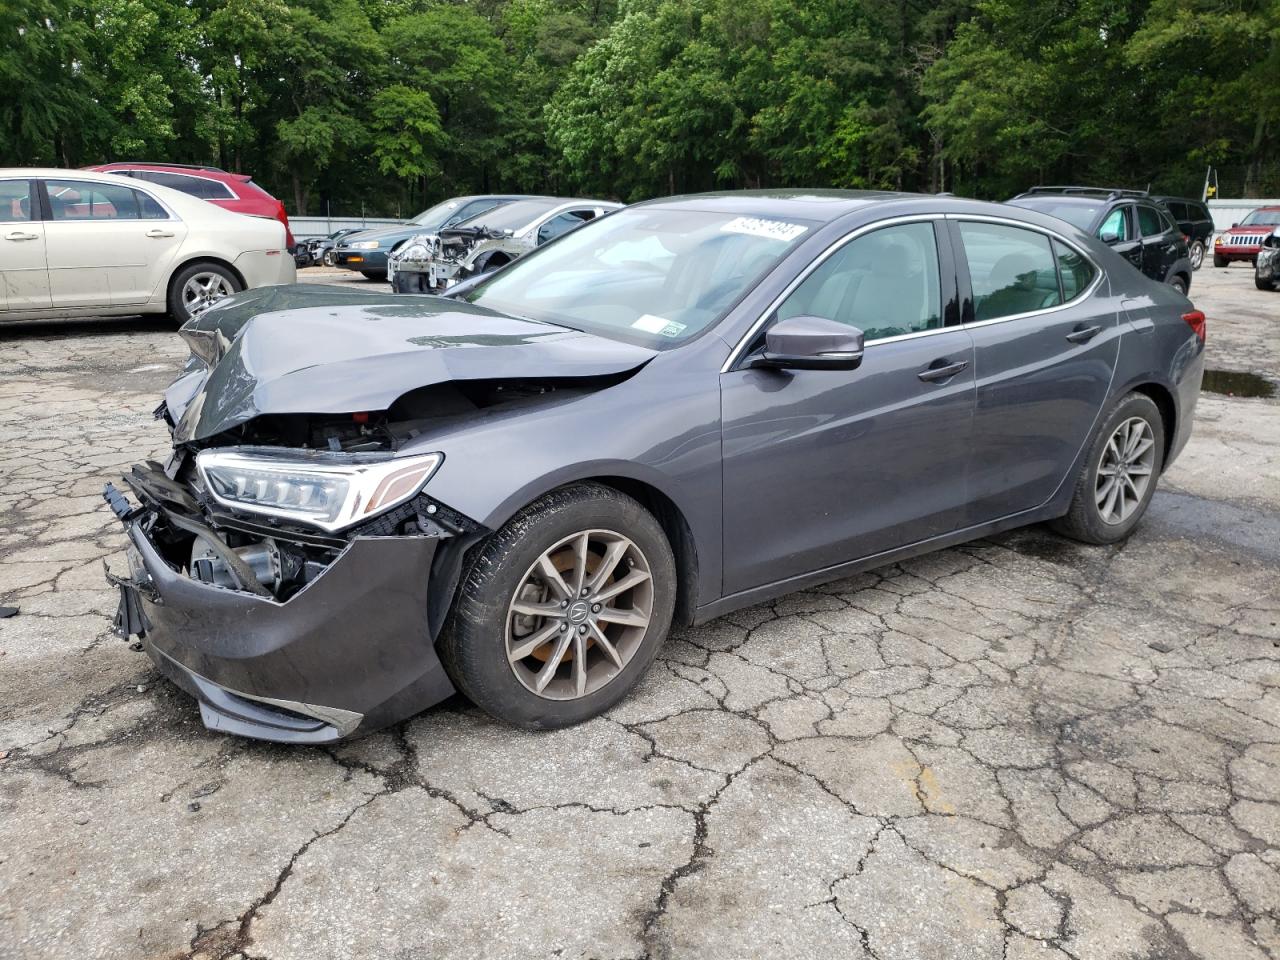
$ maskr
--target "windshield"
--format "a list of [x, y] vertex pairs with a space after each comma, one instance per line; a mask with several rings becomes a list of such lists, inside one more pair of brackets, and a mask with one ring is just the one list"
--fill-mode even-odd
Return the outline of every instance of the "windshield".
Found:
[[1241, 225], [1280, 225], [1280, 210], [1255, 210], [1248, 214], [1241, 223]]
[[409, 223], [430, 228], [437, 228], [441, 226], [466, 202], [460, 198], [454, 198], [443, 202], [432, 207], [413, 218]]
[[553, 198], [516, 201], [474, 216], [456, 225], [460, 228], [482, 226], [492, 230], [503, 230], [518, 231], [548, 211], [564, 202]]
[[685, 341], [716, 324], [735, 302], [797, 245], [814, 224], [692, 210], [642, 207], [623, 210], [582, 226], [521, 259], [464, 296], [470, 302], [504, 312], [659, 348]]
[[1070, 202], [1046, 198], [1022, 198], [1009, 201], [1012, 205], [1016, 205], [1065, 220], [1080, 229], [1087, 231], [1102, 205], [1098, 204], [1084, 203], [1078, 201]]

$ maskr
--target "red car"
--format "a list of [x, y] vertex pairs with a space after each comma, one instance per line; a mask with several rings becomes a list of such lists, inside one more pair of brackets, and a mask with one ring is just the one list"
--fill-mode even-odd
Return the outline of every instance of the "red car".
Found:
[[1280, 205], [1254, 209], [1240, 222], [1233, 225], [1231, 229], [1221, 234], [1216, 238], [1213, 251], [1215, 267], [1224, 267], [1233, 261], [1255, 261], [1264, 241], [1280, 224]]
[[132, 177], [172, 188], [235, 212], [281, 221], [285, 229], [286, 249], [293, 250], [295, 243], [283, 203], [256, 184], [249, 175], [229, 173], [218, 168], [209, 166], [140, 162], [120, 162], [91, 166], [86, 169]]

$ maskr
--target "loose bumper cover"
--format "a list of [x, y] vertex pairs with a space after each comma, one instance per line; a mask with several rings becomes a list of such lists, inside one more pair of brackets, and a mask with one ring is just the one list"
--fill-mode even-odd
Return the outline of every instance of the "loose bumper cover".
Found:
[[432, 625], [441, 619], [431, 611], [431, 571], [442, 538], [430, 536], [361, 536], [354, 538], [328, 567], [287, 601], [192, 579], [167, 561], [147, 532], [162, 508], [133, 505], [109, 483], [103, 495], [124, 525], [129, 541], [129, 577], [107, 576], [121, 591], [115, 630], [122, 636], [136, 635], [161, 672], [198, 699], [204, 724], [209, 728], [264, 740], [324, 744], [407, 718], [455, 692], [434, 649]]

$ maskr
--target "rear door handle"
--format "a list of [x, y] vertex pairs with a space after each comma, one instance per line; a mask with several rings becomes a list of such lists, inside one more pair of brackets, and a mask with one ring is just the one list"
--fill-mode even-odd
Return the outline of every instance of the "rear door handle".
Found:
[[936, 367], [932, 366], [921, 371], [917, 375], [920, 380], [927, 382], [934, 382], [949, 379], [967, 368], [969, 362], [962, 360]]
[[168, 238], [174, 236], [174, 232], [165, 230], [158, 228], [153, 228], [148, 230], [145, 235], [150, 238]]
[[1077, 329], [1066, 335], [1066, 339], [1073, 343], [1084, 343], [1090, 340], [1102, 330], [1102, 326], [1092, 326], [1085, 328]]
[[5, 236], [5, 239], [11, 241], [22, 241], [38, 239], [39, 235], [34, 233], [29, 233], [21, 231], [12, 231]]

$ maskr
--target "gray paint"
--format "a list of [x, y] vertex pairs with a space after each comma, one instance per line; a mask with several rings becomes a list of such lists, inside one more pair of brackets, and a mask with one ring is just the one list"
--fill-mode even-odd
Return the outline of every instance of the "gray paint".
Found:
[[[630, 371], [630, 377], [593, 393], [500, 416], [454, 419], [406, 444], [404, 452], [443, 451], [445, 461], [427, 486], [431, 497], [492, 530], [541, 494], [576, 479], [617, 477], [649, 484], [672, 500], [687, 522], [696, 552], [695, 619], [700, 620], [810, 584], [1065, 512], [1084, 449], [1101, 412], [1136, 385], [1166, 393], [1175, 413], [1168, 460], [1186, 444], [1203, 367], [1203, 346], [1180, 317], [1191, 304], [1170, 288], [1144, 277], [1101, 243], [1055, 219], [1017, 208], [946, 198], [885, 194], [780, 195], [767, 193], [701, 196], [653, 203], [824, 222], [730, 311], [717, 328], [672, 350], [656, 352], [427, 297], [346, 297], [285, 289], [251, 304], [236, 297], [183, 331], [203, 355], [218, 361], [206, 384], [199, 361], [169, 392], [181, 437], [205, 437], [265, 410], [378, 410], [401, 392], [445, 379]], [[977, 325], [965, 325], [967, 278], [944, 249], [944, 328], [870, 343], [858, 370], [748, 370], [749, 356], [772, 304], [839, 239], [886, 219], [932, 217], [945, 237], [951, 217], [997, 218], [1054, 233], [1085, 253], [1104, 273], [1088, 294], [1069, 306]], [[426, 626], [381, 594], [334, 582], [331, 615], [374, 615], [378, 628], [362, 632], [362, 650], [376, 663], [389, 656], [403, 671], [407, 634], [418, 666], [435, 664]], [[347, 654], [349, 640], [341, 632], [275, 614], [284, 633], [316, 629], [329, 662]], [[298, 663], [285, 658], [279, 669], [246, 671], [233, 679], [268, 697]], [[346, 556], [389, 557], [404, 540], [357, 541]], [[919, 371], [961, 359], [968, 365], [950, 380], [921, 381]], [[181, 628], [198, 637], [205, 611], [193, 600]], [[283, 696], [353, 709], [336, 684], [324, 698]], [[453, 588], [458, 561], [431, 573]], [[345, 581], [340, 560], [316, 582]], [[1067, 336], [1095, 325], [1099, 331], [1084, 344]], [[256, 601], [232, 593], [214, 608]], [[307, 344], [305, 360], [288, 355], [292, 344]], [[402, 703], [407, 715], [422, 706]]]

